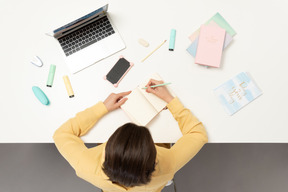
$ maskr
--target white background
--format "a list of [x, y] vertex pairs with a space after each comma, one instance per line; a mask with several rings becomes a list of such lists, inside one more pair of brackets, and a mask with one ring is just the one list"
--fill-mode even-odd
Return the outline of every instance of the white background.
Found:
[[[64, 62], [62, 51], [58, 43], [52, 38], [44, 34], [101, 6], [102, 2], [93, 0], [79, 1], [41, 1], [37, 0], [17, 1], [0, 0], [0, 63], [1, 67], [0, 74], [1, 89], [0, 100], [0, 142], [53, 142], [52, 137], [55, 130], [63, 123], [78, 112], [103, 100], [112, 92], [116, 93], [133, 89], [152, 73], [158, 72], [165, 81], [172, 82], [171, 87], [184, 105], [192, 111], [203, 123], [207, 130], [210, 143], [240, 142], [288, 142], [287, 110], [288, 104], [288, 80], [287, 76], [288, 68], [287, 55], [288, 35], [287, 13], [288, 2], [283, 0], [265, 1], [251, 1], [247, 0], [237, 1], [220, 0], [216, 1], [211, 0], [191, 1], [152, 0], [140, 1], [124, 0], [120, 1], [110, 0], [108, 12], [126, 44], [126, 49], [74, 75], [70, 74]], [[191, 43], [188, 36], [217, 12], [220, 13], [237, 32], [232, 42], [224, 51], [221, 68], [207, 68], [194, 64], [193, 58], [185, 50]], [[227, 115], [213, 93], [214, 88], [243, 71], [249, 72], [264, 94], [232, 116]], [[86, 142], [105, 142], [117, 127], [129, 121], [128, 117], [120, 109], [107, 115], [82, 139]], [[165, 110], [148, 125], [156, 142], [175, 142], [181, 135], [177, 126], [169, 112]], [[115, 63], [121, 54], [136, 64], [122, 81], [117, 89], [102, 79]], [[46, 94], [51, 102], [49, 106], [42, 105], [33, 94], [31, 86], [39, 86]], [[75, 98], [68, 98], [62, 76], [68, 74], [75, 94]], [[52, 89], [45, 86], [47, 80], [50, 64], [56, 64], [56, 72]], [[174, 52], [168, 51], [170, 31], [172, 27], [176, 29], [176, 43]], [[44, 61], [43, 67], [39, 68], [29, 63], [35, 54]], [[139, 62], [166, 39], [168, 41], [156, 52], [144, 62]], [[151, 43], [147, 49], [137, 42], [140, 37]]]

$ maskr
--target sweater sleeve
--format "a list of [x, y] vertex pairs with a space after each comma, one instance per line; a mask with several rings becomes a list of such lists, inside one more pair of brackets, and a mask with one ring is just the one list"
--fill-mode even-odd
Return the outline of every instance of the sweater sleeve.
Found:
[[208, 142], [207, 134], [203, 125], [188, 109], [184, 107], [176, 96], [167, 106], [168, 108], [177, 122], [181, 131], [183, 135], [173, 146], [170, 150], [169, 155], [174, 160], [173, 163], [174, 171], [175, 173], [180, 169], [194, 157], [200, 150], [204, 144]]
[[88, 149], [83, 142], [80, 137], [87, 133], [96, 123], [98, 120], [108, 112], [106, 107], [101, 101], [95, 105], [81, 112], [77, 113], [75, 117], [70, 119], [64, 123], [61, 127], [56, 130], [53, 137], [55, 144], [57, 148], [61, 154], [69, 163], [75, 170], [76, 168], [82, 153]]

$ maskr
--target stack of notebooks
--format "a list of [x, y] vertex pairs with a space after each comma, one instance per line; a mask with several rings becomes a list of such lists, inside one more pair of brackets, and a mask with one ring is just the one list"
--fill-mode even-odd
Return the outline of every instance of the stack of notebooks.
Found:
[[188, 53], [192, 55], [195, 59], [195, 64], [198, 64], [213, 67], [220, 67], [222, 55], [223, 50], [232, 42], [233, 37], [236, 33], [235, 31], [223, 17], [217, 12], [213, 17], [204, 24], [189, 37], [192, 43], [187, 49]]

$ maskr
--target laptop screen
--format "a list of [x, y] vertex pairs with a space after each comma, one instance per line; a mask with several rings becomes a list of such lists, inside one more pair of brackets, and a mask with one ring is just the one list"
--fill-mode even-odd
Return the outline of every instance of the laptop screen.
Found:
[[104, 12], [107, 12], [108, 8], [108, 4], [106, 4], [106, 5], [86, 15], [65, 25], [61, 27], [56, 29], [53, 31], [54, 35], [55, 38], [56, 33], [63, 32], [70, 29], [68, 28], [72, 28], [74, 25], [79, 24], [83, 22], [88, 19], [96, 17], [98, 15], [99, 15]]

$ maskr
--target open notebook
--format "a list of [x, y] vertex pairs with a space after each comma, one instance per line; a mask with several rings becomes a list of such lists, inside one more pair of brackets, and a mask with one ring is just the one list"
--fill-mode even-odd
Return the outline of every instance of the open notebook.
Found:
[[[152, 75], [148, 78], [148, 79], [138, 86], [127, 96], [128, 100], [121, 107], [135, 124], [142, 126], [146, 126], [154, 117], [166, 107], [167, 103], [153, 94], [151, 93], [147, 93], [145, 89], [141, 89], [146, 86], [150, 79], [161, 80], [163, 81], [161, 77], [156, 73]], [[168, 86], [167, 87], [167, 88], [174, 97], [174, 93], [170, 90]]]

